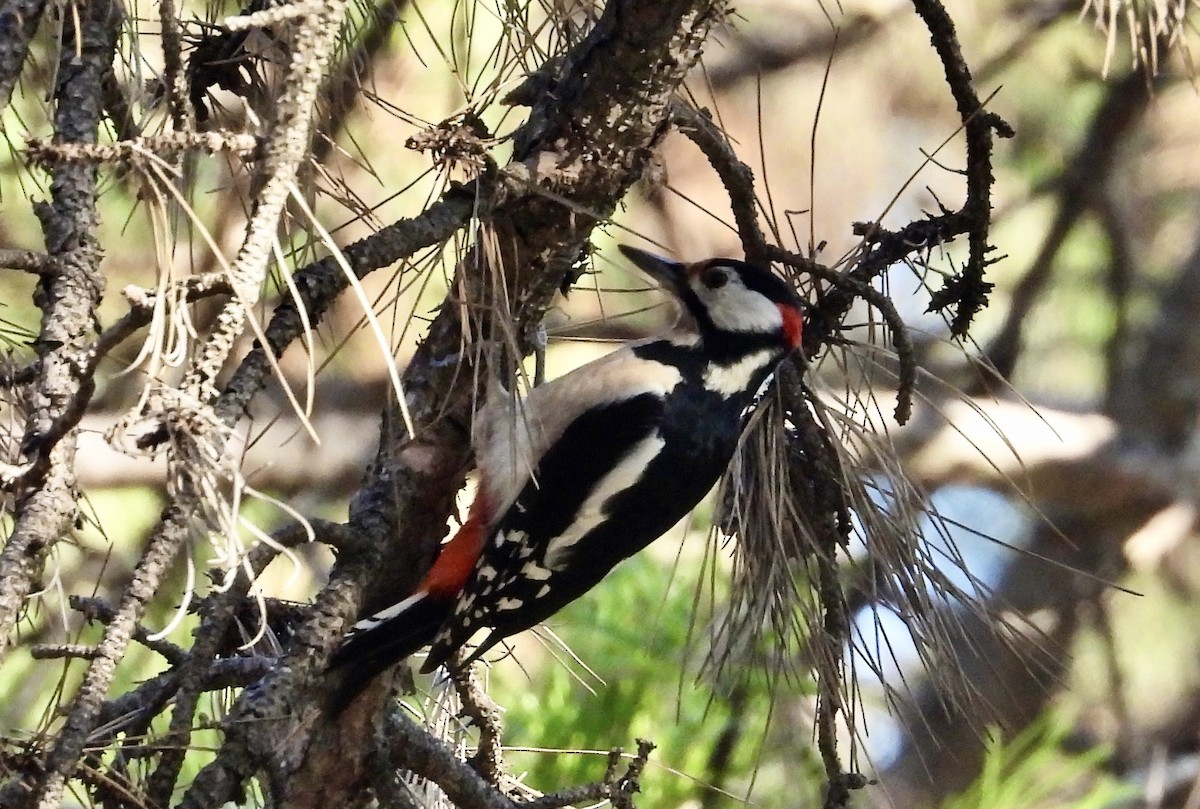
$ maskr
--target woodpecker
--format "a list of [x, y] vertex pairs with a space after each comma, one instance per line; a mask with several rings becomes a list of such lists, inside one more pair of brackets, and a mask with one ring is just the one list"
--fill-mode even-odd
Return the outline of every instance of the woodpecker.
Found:
[[801, 343], [802, 303], [793, 289], [766, 268], [723, 257], [685, 265], [624, 245], [621, 252], [682, 304], [683, 316], [674, 331], [664, 337], [634, 342], [533, 390], [518, 404], [503, 391], [491, 392], [478, 416], [474, 440], [480, 486], [466, 521], [451, 540], [443, 544], [431, 569], [411, 596], [354, 624], [330, 665], [348, 669], [343, 703], [378, 673], [429, 644], [430, 650], [422, 671], [436, 670], [483, 628], [491, 631], [463, 663], [473, 661], [506, 637], [539, 624], [598, 584], [618, 563], [643, 549], [686, 515], [711, 489], [733, 457], [745, 416], [780, 361]]

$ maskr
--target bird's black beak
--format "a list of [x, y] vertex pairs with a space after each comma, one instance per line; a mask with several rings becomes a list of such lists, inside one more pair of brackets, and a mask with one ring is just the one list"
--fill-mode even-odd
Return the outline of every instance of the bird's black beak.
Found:
[[626, 245], [619, 245], [619, 249], [631, 262], [658, 282], [670, 293], [678, 297], [686, 287], [687, 265], [663, 258], [643, 250]]

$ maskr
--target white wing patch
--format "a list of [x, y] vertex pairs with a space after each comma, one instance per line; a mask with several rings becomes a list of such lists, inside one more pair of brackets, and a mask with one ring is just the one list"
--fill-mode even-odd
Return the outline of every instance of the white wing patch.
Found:
[[541, 458], [581, 413], [648, 393], [664, 397], [683, 382], [681, 371], [670, 365], [639, 358], [633, 350], [647, 341], [627, 345], [598, 360], [531, 390], [523, 402], [497, 384], [489, 390], [487, 403], [477, 416], [474, 440], [477, 462], [493, 525], [508, 511], [532, 476]]
[[550, 540], [543, 561], [543, 566], [551, 571], [561, 571], [567, 563], [572, 547], [598, 524], [605, 520], [604, 508], [611, 497], [630, 488], [638, 482], [651, 462], [662, 450], [667, 442], [656, 432], [638, 443], [598, 482], [595, 488], [581, 506], [572, 523], [566, 531]]
[[370, 631], [382, 624], [400, 615], [426, 596], [426, 592], [419, 592], [395, 604], [356, 622], [345, 636], [347, 639], [356, 634]]
[[731, 365], [710, 365], [704, 374], [703, 383], [705, 388], [726, 397], [747, 391], [754, 376], [776, 360], [778, 352], [772, 349], [763, 349], [746, 356]]
[[514, 531], [498, 531], [493, 540], [493, 545], [498, 549], [506, 546], [517, 545], [527, 545], [528, 535], [525, 531], [516, 530]]
[[549, 579], [552, 575], [552, 571], [533, 562], [526, 562], [522, 568], [520, 575], [527, 580], [542, 581]]

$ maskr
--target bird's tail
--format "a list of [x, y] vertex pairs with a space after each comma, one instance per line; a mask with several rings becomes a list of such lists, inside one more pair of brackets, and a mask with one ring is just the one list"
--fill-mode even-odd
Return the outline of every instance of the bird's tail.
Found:
[[426, 592], [419, 592], [405, 600], [356, 623], [330, 661], [329, 671], [340, 673], [342, 678], [331, 701], [332, 714], [338, 715], [377, 675], [430, 643], [443, 622], [452, 612], [453, 602]]

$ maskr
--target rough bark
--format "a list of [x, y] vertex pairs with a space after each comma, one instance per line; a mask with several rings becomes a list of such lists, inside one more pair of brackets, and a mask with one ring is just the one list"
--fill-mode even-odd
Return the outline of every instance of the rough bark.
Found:
[[[95, 235], [96, 170], [92, 166], [76, 164], [54, 167], [50, 203], [37, 207], [53, 268], [41, 276], [34, 299], [43, 312], [41, 331], [34, 345], [39, 358], [25, 406], [27, 417], [21, 449], [25, 459], [15, 484], [17, 496], [14, 528], [0, 556], [0, 641], [0, 661], [11, 640], [9, 629], [41, 572], [47, 551], [68, 531], [75, 517], [74, 429], [96, 384], [88, 372], [98, 326], [96, 311], [105, 283], [99, 269], [102, 252]], [[94, 144], [102, 114], [100, 88], [105, 74], [111, 69], [121, 8], [110, 0], [88, 2], [77, 15], [68, 15], [55, 98], [56, 142]]]
[[16, 84], [33, 38], [41, 21], [45, 6], [44, 0], [9, 0], [0, 7], [0, 110], [7, 108], [13, 89]]
[[[261, 771], [276, 796], [289, 806], [341, 805], [360, 799], [372, 746], [369, 710], [352, 708], [336, 728], [320, 721], [320, 696], [329, 685], [320, 675], [321, 664], [365, 599], [360, 582], [366, 580], [366, 602], [413, 584], [441, 537], [468, 462], [468, 429], [475, 398], [472, 356], [464, 354], [464, 345], [503, 334], [486, 309], [502, 298], [510, 303], [505, 314], [517, 336], [532, 328], [584, 249], [593, 228], [607, 217], [644, 168], [652, 148], [667, 126], [669, 100], [694, 62], [707, 33], [724, 12], [722, 3], [694, 2], [640, 3], [627, 1], [610, 3], [588, 36], [559, 63], [552, 92], [541, 95], [517, 137], [517, 154], [504, 175], [520, 184], [520, 193], [488, 210], [484, 220], [496, 252], [475, 251], [460, 265], [460, 289], [470, 289], [478, 306], [464, 322], [460, 300], [444, 304], [403, 378], [406, 403], [417, 431], [409, 438], [394, 414], [385, 418], [378, 455], [368, 478], [352, 504], [350, 527], [371, 550], [364, 559], [346, 560], [319, 598], [283, 667], [244, 695], [228, 724], [227, 740], [216, 761], [201, 773], [183, 803], [188, 806], [208, 806], [221, 799], [253, 770]], [[378, 705], [378, 694], [360, 701], [364, 706]], [[503, 296], [492, 284], [496, 278], [506, 288]]]

